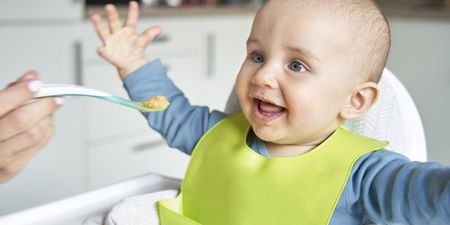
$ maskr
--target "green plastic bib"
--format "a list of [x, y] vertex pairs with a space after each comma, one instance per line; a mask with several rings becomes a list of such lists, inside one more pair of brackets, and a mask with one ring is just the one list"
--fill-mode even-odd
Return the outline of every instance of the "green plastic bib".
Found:
[[246, 140], [250, 127], [243, 114], [237, 114], [223, 120], [207, 132], [198, 143], [194, 151], [181, 188], [181, 193], [176, 199], [164, 200], [159, 202], [160, 221], [162, 225], [275, 225], [279, 224], [288, 225], [292, 224], [317, 225], [328, 224], [332, 214], [346, 183], [355, 161], [365, 153], [385, 147], [387, 143], [358, 135], [340, 127], [325, 141], [313, 150], [301, 156], [281, 158], [267, 158], [258, 154], [248, 147]]

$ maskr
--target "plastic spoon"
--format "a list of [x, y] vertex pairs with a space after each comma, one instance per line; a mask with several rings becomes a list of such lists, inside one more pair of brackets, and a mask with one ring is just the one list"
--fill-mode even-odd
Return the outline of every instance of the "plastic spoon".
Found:
[[121, 105], [133, 108], [138, 110], [142, 112], [147, 112], [160, 111], [164, 110], [168, 107], [169, 103], [164, 96], [154, 96], [145, 101], [141, 102], [137, 102], [128, 100], [105, 92], [93, 89], [78, 85], [66, 84], [43, 84], [40, 90], [34, 98], [40, 98], [54, 96], [84, 96], [97, 98]]

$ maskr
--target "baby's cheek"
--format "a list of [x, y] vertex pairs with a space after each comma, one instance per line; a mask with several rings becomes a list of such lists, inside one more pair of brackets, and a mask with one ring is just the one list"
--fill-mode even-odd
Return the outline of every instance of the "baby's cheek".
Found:
[[288, 112], [290, 123], [295, 124], [300, 124], [298, 123], [304, 124], [308, 121], [312, 121], [316, 119], [321, 117], [323, 112], [327, 110], [321, 107], [320, 107], [319, 103], [314, 100], [313, 100], [306, 98], [307, 99], [300, 98], [296, 98], [296, 99], [289, 101], [288, 110]]
[[244, 87], [247, 83], [247, 80], [244, 75], [240, 74], [238, 74], [238, 76], [236, 78], [235, 83], [235, 87], [238, 94], [238, 95], [243, 91]]
[[238, 97], [242, 105], [242, 100], [243, 102], [245, 98], [248, 97], [248, 85], [243, 78], [238, 76], [235, 83], [235, 90]]

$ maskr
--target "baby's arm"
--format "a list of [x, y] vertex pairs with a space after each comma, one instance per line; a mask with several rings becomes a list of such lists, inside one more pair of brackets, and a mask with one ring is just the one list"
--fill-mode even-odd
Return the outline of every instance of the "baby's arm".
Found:
[[105, 6], [105, 10], [109, 26], [105, 26], [100, 15], [96, 14], [91, 17], [92, 22], [98, 35], [102, 41], [103, 45], [97, 49], [98, 54], [108, 61], [116, 67], [122, 80], [126, 78], [127, 75], [149, 62], [144, 52], [148, 45], [161, 33], [162, 29], [158, 26], [154, 26], [149, 28], [140, 34], [136, 30], [137, 21], [139, 16], [139, 6], [137, 2], [131, 1], [129, 5], [127, 17], [124, 24], [120, 21], [116, 8], [113, 5], [109, 4]]
[[164, 68], [159, 60], [155, 60], [138, 69], [124, 80], [124, 85], [131, 99], [137, 101], [145, 100], [149, 95], [162, 95], [167, 97], [170, 102], [170, 106], [165, 110], [160, 112], [144, 113], [144, 115], [148, 121], [149, 125], [155, 130], [159, 132], [166, 140], [169, 146], [179, 149], [188, 154], [190, 154], [195, 145], [202, 135], [211, 127], [219, 121], [228, 115], [218, 111], [210, 112], [209, 107], [193, 106], [184, 95], [167, 76]]
[[[395, 153], [380, 151], [372, 154], [361, 170], [364, 174], [361, 181], [362, 187], [361, 191], [362, 205], [371, 220], [378, 224], [447, 224], [450, 220], [450, 167], [436, 162], [423, 163], [419, 162], [411, 162]], [[384, 153], [388, 153], [381, 157], [377, 157]]]
[[157, 26], [149, 28], [140, 35], [136, 31], [139, 8], [137, 2], [130, 2], [126, 21], [124, 25], [120, 22], [116, 8], [112, 5], [106, 5], [105, 9], [108, 21], [109, 27], [104, 26], [101, 16], [97, 14], [92, 16], [92, 21], [99, 36], [104, 44], [98, 48], [98, 53], [117, 68], [131, 99], [137, 101], [147, 100], [149, 96], [162, 95], [168, 98], [170, 104], [169, 108], [162, 112], [144, 113], [149, 125], [163, 136], [171, 147], [177, 148], [188, 154], [190, 154], [194, 146], [204, 133], [212, 126], [226, 116], [225, 114], [217, 111], [210, 112], [208, 107], [192, 106], [184, 95], [173, 83], [166, 75], [166, 72], [159, 61], [149, 62], [144, 53], [145, 49], [161, 32], [161, 28]]

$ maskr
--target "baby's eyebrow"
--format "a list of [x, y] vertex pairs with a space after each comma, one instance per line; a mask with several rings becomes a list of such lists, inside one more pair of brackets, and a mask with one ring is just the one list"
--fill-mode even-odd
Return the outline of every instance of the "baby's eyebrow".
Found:
[[293, 51], [298, 52], [303, 55], [310, 59], [316, 60], [316, 61], [320, 62], [320, 59], [317, 57], [310, 51], [304, 48], [298, 47], [286, 47], [290, 50]]
[[254, 38], [248, 38], [248, 40], [246, 42], [247, 46], [248, 45], [251, 43], [255, 43], [255, 44], [259, 43], [259, 40]]

